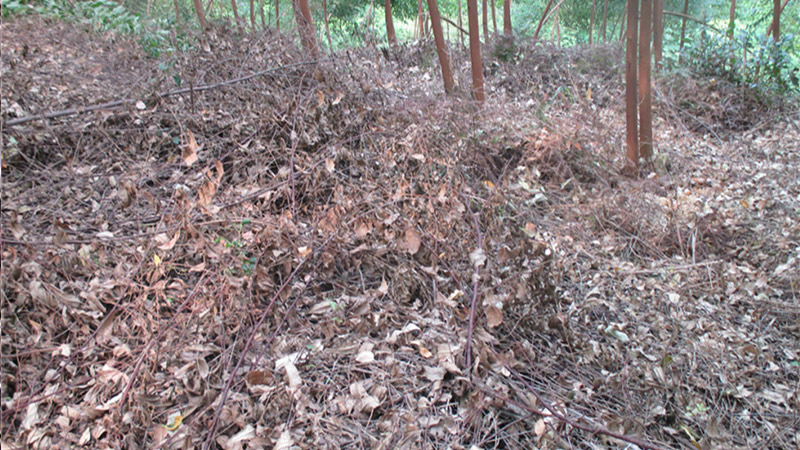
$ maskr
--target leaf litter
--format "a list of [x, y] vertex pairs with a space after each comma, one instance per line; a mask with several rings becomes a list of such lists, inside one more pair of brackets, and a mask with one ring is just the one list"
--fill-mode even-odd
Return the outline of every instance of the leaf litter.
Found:
[[[284, 448], [795, 448], [800, 442], [798, 419], [800, 214], [798, 117], [788, 105], [752, 101], [751, 108], [727, 108], [749, 94], [736, 87], [667, 77], [656, 82], [657, 158], [638, 181], [620, 175], [624, 138], [620, 53], [615, 48], [515, 47], [510, 63], [486, 51], [488, 103], [480, 110], [467, 99], [469, 72], [465, 49], [452, 48], [461, 94], [442, 96], [430, 42], [349, 51], [313, 65], [295, 65], [303, 55], [288, 39], [271, 33], [243, 38], [216, 29], [203, 48], [157, 63], [140, 56], [132, 44], [110, 36], [102, 40], [66, 25], [28, 19], [2, 24], [3, 119], [114, 100], [123, 85], [135, 104], [3, 128], [2, 207], [2, 442], [4, 448], [176, 448], [212, 445], [226, 449]], [[154, 99], [151, 93], [217, 83], [217, 88]], [[223, 83], [267, 68], [276, 70], [232, 85]], [[79, 44], [93, 49], [86, 61], [72, 54]], [[474, 329], [468, 328], [474, 300]]]

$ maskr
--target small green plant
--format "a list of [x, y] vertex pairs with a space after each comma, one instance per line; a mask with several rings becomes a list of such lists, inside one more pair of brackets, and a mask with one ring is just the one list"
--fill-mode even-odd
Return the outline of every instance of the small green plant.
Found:
[[766, 91], [776, 91], [781, 92], [796, 91], [800, 89], [798, 77], [800, 73], [797, 60], [793, 58], [791, 52], [794, 35], [786, 34], [777, 42], [771, 37], [755, 31], [746, 30], [739, 33], [733, 38], [703, 31], [700, 37], [684, 48], [683, 55], [687, 65], [696, 73], [706, 76], [713, 76], [733, 83], [744, 84], [751, 88]]

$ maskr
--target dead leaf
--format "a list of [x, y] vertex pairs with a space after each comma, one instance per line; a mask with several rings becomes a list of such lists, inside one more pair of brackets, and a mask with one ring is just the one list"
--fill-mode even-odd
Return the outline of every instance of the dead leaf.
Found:
[[486, 308], [485, 312], [487, 319], [487, 323], [490, 328], [494, 328], [502, 324], [503, 320], [503, 315], [501, 309], [494, 305], [491, 305]]
[[416, 254], [419, 250], [421, 245], [421, 241], [419, 236], [413, 227], [407, 227], [405, 231], [404, 240], [403, 245], [407, 252], [412, 255]]
[[186, 139], [188, 141], [183, 147], [182, 152], [182, 156], [184, 163], [188, 166], [190, 166], [199, 159], [196, 152], [200, 147], [197, 143], [193, 134], [190, 130], [186, 130]]
[[166, 251], [171, 250], [175, 245], [180, 235], [180, 231], [177, 231], [171, 240], [162, 244], [157, 247], [160, 249]]

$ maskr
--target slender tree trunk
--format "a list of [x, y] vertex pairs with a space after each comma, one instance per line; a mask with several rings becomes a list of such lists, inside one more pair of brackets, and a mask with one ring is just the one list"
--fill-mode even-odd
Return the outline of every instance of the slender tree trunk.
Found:
[[689, 0], [684, 0], [683, 15], [681, 25], [681, 29], [679, 47], [679, 63], [681, 63], [683, 58], [681, 53], [683, 48], [685, 39], [686, 23], [688, 14], [688, 10]]
[[596, 0], [592, 0], [591, 12], [590, 19], [589, 36], [588, 41], [591, 46], [593, 44], [593, 40], [594, 28], [595, 18]]
[[262, 29], [266, 30], [267, 26], [265, 15], [264, 8], [263, 0], [259, 0], [259, 12], [261, 20]]
[[250, 17], [251, 27], [254, 32], [256, 28], [255, 9], [255, 0], [250, 0], [250, 5], [249, 3], [250, 9]]
[[200, 26], [203, 31], [207, 28], [207, 24], [202, 3], [202, 0], [193, 0], [193, 1]]
[[729, 16], [729, 21], [726, 34], [729, 39], [732, 39], [734, 35], [735, 21], [735, 16], [736, 0], [731, 0], [731, 4]]
[[467, 0], [470, 49], [471, 69], [473, 84], [473, 96], [476, 101], [483, 103], [485, 99], [481, 53], [480, 32], [479, 28], [477, 0]]
[[327, 40], [329, 48], [329, 52], [332, 54], [333, 52], [332, 41], [329, 28], [329, 19], [327, 11], [327, 0], [322, 0], [324, 19], [324, 24], [326, 35]]
[[[774, 18], [773, 16], [773, 21], [771, 21], [766, 34], [767, 34], [768, 37], [773, 31]], [[783, 9], [785, 8], [789, 0], [784, 0], [783, 4], [781, 6], [780, 13], [778, 14], [782, 14]], [[774, 17], [774, 12], [773, 15]]]
[[633, 174], [637, 174], [639, 155], [637, 113], [637, 55], [638, 29], [637, 25], [638, 11], [638, 4], [639, 0], [627, 0], [626, 16], [627, 14], [626, 37], [626, 137], [627, 148], [626, 159], [626, 170]]
[[424, 21], [425, 23], [423, 8], [422, 4], [422, 0], [417, 0], [418, 6], [418, 26], [419, 24], [418, 30], [420, 39], [425, 36], [425, 26]]
[[315, 28], [311, 15], [308, 0], [293, 0], [293, 5], [298, 26], [298, 31], [300, 35], [302, 45], [310, 54], [313, 59], [317, 59], [319, 54], [319, 49], [317, 41]]
[[280, 30], [280, 22], [279, 17], [280, 19], [279, 4], [280, 0], [275, 0], [275, 5], [276, 25], [276, 30], [279, 34]]
[[646, 159], [651, 158], [653, 153], [652, 122], [651, 64], [651, 44], [652, 30], [653, 0], [641, 0], [641, 13], [639, 39], [639, 67], [638, 82], [639, 118], [639, 157]]
[[554, 20], [553, 31], [552, 36], [555, 41], [557, 46], [561, 47], [560, 23], [560, 4], [555, 7], [554, 13]]
[[782, 8], [780, 0], [773, 0], [773, 20], [771, 25], [772, 29], [772, 35], [775, 42], [779, 41], [780, 37], [780, 16]]
[[607, 22], [608, 8], [609, 0], [605, 0], [604, 4], [604, 8], [601, 29], [603, 43], [607, 41], [606, 35], [607, 27]]
[[504, 0], [503, 5], [503, 15], [504, 35], [511, 37], [513, 34], [512, 29], [510, 9], [511, 7], [511, 0]]
[[395, 31], [393, 21], [392, 11], [391, 0], [385, 0], [385, 19], [387, 31], [387, 40], [389, 44], [393, 46], [397, 43]]
[[496, 15], [496, 9], [495, 0], [491, 0], [490, 5], [491, 3], [491, 10], [492, 24], [493, 32], [496, 36], [497, 32]]
[[489, 32], [488, 23], [488, 13], [487, 0], [482, 0], [482, 22], [483, 28], [484, 42], [488, 42], [488, 36]]
[[232, 11], [237, 29], [241, 32], [242, 31], [241, 20], [241, 19], [238, 13], [237, 2], [237, 0], [231, 0], [232, 10]]
[[[458, 3], [458, 20], [457, 22], [459, 29], [463, 30], [462, 15], [462, 1], [458, 0], [457, 5]], [[464, 47], [464, 43], [463, 32], [459, 35], [460, 37], [462, 49]]]
[[[627, 11], [628, 13], [627, 6], [621, 17], [620, 26], [620, 33], [619, 38], [620, 42], [623, 42], [626, 38], [627, 40], [627, 16], [628, 18]], [[637, 7], [638, 9], [638, 4]], [[637, 34], [638, 36], [638, 31]]]
[[431, 19], [431, 24], [434, 36], [438, 56], [441, 68], [445, 91], [447, 93], [453, 92], [455, 85], [443, 33], [440, 14], [438, 9], [437, 0], [427, 0], [428, 7]]
[[654, 4], [653, 19], [653, 49], [655, 70], [657, 71], [661, 69], [661, 65], [663, 50], [663, 39], [664, 29], [663, 22], [664, 0], [655, 0]]
[[532, 41], [535, 42], [537, 41], [539, 33], [545, 21], [548, 16], [549, 11], [552, 6], [554, 0], [549, 0], [544, 10], [533, 35]]
[[179, 9], [178, 0], [173, 0], [173, 5], [175, 10], [176, 24], [180, 24], [180, 16]]

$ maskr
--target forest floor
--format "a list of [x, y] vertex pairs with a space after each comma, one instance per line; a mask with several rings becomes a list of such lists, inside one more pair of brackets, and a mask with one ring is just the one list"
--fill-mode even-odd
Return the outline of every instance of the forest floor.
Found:
[[[62, 23], [29, 17], [0, 25], [2, 85], [2, 448], [442, 449], [669, 448], [799, 448], [800, 436], [800, 121], [796, 100], [766, 100], [743, 87], [672, 71], [655, 79], [655, 158], [636, 179], [622, 175], [625, 136], [621, 52], [613, 46], [575, 48], [488, 45], [484, 53], [488, 100], [482, 108], [470, 101], [468, 59], [462, 47], [451, 51], [460, 91], [445, 98], [432, 42], [342, 52], [311, 65], [288, 39], [271, 34], [242, 37], [221, 29], [199, 41], [198, 49], [156, 61], [122, 38], [93, 34]], [[28, 115], [107, 104], [89, 111], [19, 122]]]

